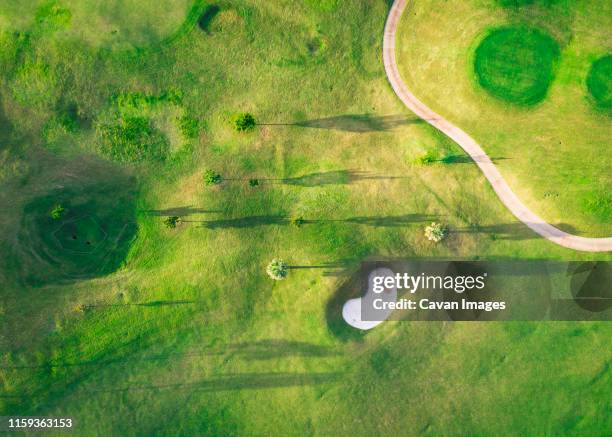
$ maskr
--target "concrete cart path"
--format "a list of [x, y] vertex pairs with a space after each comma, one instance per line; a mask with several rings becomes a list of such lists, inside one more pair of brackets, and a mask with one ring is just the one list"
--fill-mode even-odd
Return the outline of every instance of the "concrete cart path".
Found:
[[594, 252], [601, 252], [612, 251], [612, 237], [604, 238], [590, 238], [573, 235], [565, 232], [549, 224], [526, 207], [511, 189], [495, 165], [478, 143], [465, 132], [430, 109], [417, 98], [408, 88], [401, 78], [397, 65], [395, 48], [396, 32], [403, 12], [409, 0], [395, 0], [391, 8], [385, 25], [383, 45], [383, 60], [387, 77], [396, 94], [408, 108], [421, 118], [453, 140], [471, 157], [481, 170], [504, 205], [521, 221], [535, 232], [554, 243], [567, 248], [581, 251]]

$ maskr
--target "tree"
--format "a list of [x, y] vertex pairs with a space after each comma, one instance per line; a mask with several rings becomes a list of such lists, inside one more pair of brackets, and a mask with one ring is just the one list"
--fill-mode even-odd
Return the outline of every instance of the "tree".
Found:
[[254, 129], [256, 125], [256, 121], [253, 115], [249, 113], [240, 113], [235, 116], [233, 121], [234, 127], [238, 132], [243, 132], [250, 131]]
[[204, 181], [207, 186], [218, 184], [221, 182], [221, 175], [210, 169], [206, 169], [204, 173]]
[[305, 223], [305, 220], [302, 218], [304, 217], [298, 216], [300, 217], [295, 217], [291, 219], [291, 224], [294, 226], [299, 228], [300, 227]]
[[176, 216], [170, 216], [164, 219], [164, 223], [166, 227], [172, 229], [176, 228], [177, 224], [181, 221], [180, 217]]
[[199, 120], [191, 117], [187, 115], [183, 115], [182, 117], [178, 117], [177, 119], [180, 131], [185, 138], [191, 138], [189, 139], [197, 138], [198, 134], [199, 134], [200, 124]]
[[289, 268], [287, 264], [283, 261], [278, 259], [273, 259], [268, 265], [266, 269], [267, 274], [274, 280], [282, 280], [286, 278], [288, 274], [288, 270]]
[[255, 178], [251, 179], [249, 179], [249, 186], [254, 188], [255, 187], [259, 186], [259, 180]]
[[51, 211], [50, 214], [53, 219], [56, 220], [60, 219], [64, 214], [66, 210], [65, 209], [61, 204], [57, 204]]
[[433, 151], [429, 151], [424, 154], [418, 157], [417, 159], [417, 163], [421, 165], [427, 165], [432, 164], [437, 161], [437, 157], [435, 153]]
[[446, 226], [441, 224], [437, 222], [433, 222], [425, 228], [425, 235], [428, 240], [436, 242], [439, 242], [447, 236], [448, 230]]

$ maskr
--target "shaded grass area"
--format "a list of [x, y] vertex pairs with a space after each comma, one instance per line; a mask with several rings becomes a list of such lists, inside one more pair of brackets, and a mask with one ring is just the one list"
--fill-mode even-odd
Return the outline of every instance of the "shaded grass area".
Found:
[[[120, 266], [136, 233], [134, 210], [134, 193], [124, 192], [118, 195], [115, 189], [96, 189], [93, 185], [75, 188], [67, 188], [60, 191], [51, 192], [42, 197], [33, 200], [25, 206], [14, 262], [22, 272], [25, 282], [31, 284], [42, 285], [57, 280], [68, 280], [111, 273]], [[60, 218], [55, 219], [50, 216], [50, 212], [55, 205], [60, 205], [67, 210]]]
[[217, 15], [220, 11], [220, 7], [217, 5], [208, 5], [204, 10], [203, 14], [199, 18], [197, 23], [200, 29], [208, 33], [210, 31], [209, 27], [212, 21]]
[[482, 41], [477, 48], [475, 53], [474, 68], [480, 85], [496, 97], [515, 104], [524, 105], [533, 105], [544, 99], [554, 76], [554, 67], [559, 54], [559, 47], [556, 41], [539, 29], [523, 27], [505, 27], [492, 30]]
[[[63, 187], [86, 186], [94, 198], [96, 215], [138, 224], [138, 233], [111, 273], [58, 283], [53, 278], [59, 271], [49, 267], [41, 287], [30, 287], [14, 279], [15, 266], [0, 258], [0, 279], [3, 283], [0, 411], [9, 414], [71, 415], [86, 430], [99, 434], [324, 435], [401, 433], [407, 429], [485, 433], [492, 429], [597, 431], [609, 384], [604, 342], [610, 336], [605, 325], [469, 324], [388, 324], [366, 335], [350, 329], [338, 318], [342, 300], [357, 291], [346, 284], [362, 259], [384, 257], [588, 257], [558, 248], [534, 236], [507, 213], [473, 165], [413, 165], [414, 160], [430, 149], [436, 157], [463, 156], [457, 147], [423, 123], [414, 122], [389, 90], [380, 61], [380, 38], [387, 8], [385, 2], [356, 2], [349, 9], [338, 2], [227, 2], [210, 24], [210, 35], [194, 27], [201, 14], [189, 14], [185, 31], [169, 44], [138, 51], [102, 50], [62, 38], [33, 39], [10, 54], [9, 65], [21, 65], [25, 57], [40, 58], [57, 77], [58, 102], [33, 110], [15, 99], [10, 89], [12, 67], [0, 81], [6, 124], [0, 157], [0, 248], [10, 254], [29, 203]], [[182, 90], [181, 108], [202, 127], [172, 159], [127, 164], [105, 159], [96, 146], [96, 121], [116, 109], [114, 98], [123, 96], [131, 108], [124, 114], [154, 118], [154, 108], [143, 109], [139, 103], [171, 89]], [[78, 127], [59, 135], [56, 155], [44, 150], [44, 126], [68, 112]], [[443, 245], [433, 245], [423, 237], [423, 222], [434, 217], [456, 230]], [[232, 113], [250, 110], [262, 124], [250, 133], [236, 133], [230, 125]], [[277, 284], [266, 277], [265, 266], [275, 256], [291, 265], [288, 279]], [[202, 184], [205, 168], [222, 174], [222, 183], [210, 187]], [[185, 219], [176, 229], [165, 229], [162, 218], [175, 214]], [[447, 408], [457, 411], [462, 421], [452, 423]], [[405, 412], [406, 398], [421, 408]], [[304, 217], [302, 226], [289, 225], [294, 217]], [[64, 233], [72, 249], [81, 243]], [[247, 184], [253, 177], [262, 181], [256, 188]], [[315, 38], [323, 43], [313, 52]]]

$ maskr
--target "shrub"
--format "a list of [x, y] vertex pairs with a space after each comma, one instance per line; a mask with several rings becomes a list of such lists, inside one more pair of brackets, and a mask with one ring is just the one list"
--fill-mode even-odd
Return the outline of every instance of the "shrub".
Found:
[[235, 130], [239, 132], [243, 132], [250, 131], [254, 129], [256, 125], [256, 121], [253, 115], [249, 113], [241, 113], [236, 115], [233, 121]]
[[120, 111], [131, 110], [144, 110], [149, 109], [154, 105], [160, 103], [166, 103], [178, 105], [181, 104], [183, 93], [179, 90], [171, 90], [165, 91], [158, 95], [148, 94], [140, 92], [122, 92], [111, 97], [111, 103], [116, 104]]
[[59, 116], [50, 119], [43, 127], [41, 134], [42, 138], [45, 140], [47, 146], [56, 146], [59, 140], [67, 135], [74, 133], [78, 130], [78, 124], [73, 120], [63, 116]]
[[181, 220], [180, 217], [176, 216], [170, 216], [164, 219], [164, 223], [166, 227], [172, 229], [176, 228], [177, 224], [179, 224]]
[[437, 222], [433, 222], [425, 228], [425, 235], [428, 240], [436, 242], [439, 242], [447, 236], [448, 232], [447, 227]]
[[292, 219], [291, 220], [291, 224], [294, 226], [299, 228], [300, 227], [305, 223], [305, 220], [303, 219], [304, 218], [300, 216]]
[[212, 170], [208, 169], [204, 171], [204, 181], [207, 186], [218, 184], [221, 182], [221, 175]]
[[79, 126], [78, 116], [77, 116], [76, 112], [69, 111], [71, 112], [65, 112], [61, 113], [58, 117], [58, 124], [68, 133], [73, 133], [77, 131]]
[[57, 220], [61, 218], [64, 214], [66, 210], [65, 209], [62, 205], [58, 204], [51, 210], [50, 215], [54, 220]]
[[250, 187], [255, 187], [259, 186], [259, 180], [255, 178], [251, 179], [249, 179], [249, 183], [248, 181]]
[[117, 161], [130, 162], [136, 162], [146, 160], [161, 160], [165, 159], [169, 146], [167, 141], [163, 134], [152, 127], [151, 120], [145, 117], [124, 117], [119, 120], [118, 124], [110, 125], [98, 125], [98, 134], [101, 138], [101, 150], [104, 154]]
[[68, 26], [71, 20], [72, 15], [69, 9], [64, 8], [58, 5], [57, 2], [50, 2], [39, 8], [36, 13], [35, 17], [38, 24], [50, 30], [56, 30], [64, 28]]
[[286, 278], [288, 274], [288, 270], [289, 268], [287, 264], [283, 261], [278, 259], [273, 259], [268, 265], [266, 269], [267, 274], [274, 280], [282, 280]]
[[423, 165], [428, 165], [433, 163], [437, 161], [437, 157], [434, 152], [430, 151], [429, 151], [424, 154], [418, 157], [416, 161], [418, 164]]
[[179, 128], [182, 134], [186, 138], [196, 138], [199, 133], [200, 125], [199, 120], [185, 115], [178, 118]]
[[16, 101], [25, 106], [42, 108], [52, 106], [56, 101], [58, 96], [57, 83], [58, 81], [56, 76], [49, 66], [41, 62], [25, 62], [17, 71], [15, 77], [10, 86], [11, 90]]

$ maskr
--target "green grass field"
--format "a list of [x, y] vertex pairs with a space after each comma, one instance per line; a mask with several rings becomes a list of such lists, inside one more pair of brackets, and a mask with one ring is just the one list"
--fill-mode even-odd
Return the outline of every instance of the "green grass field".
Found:
[[403, 18], [398, 44], [400, 66], [404, 79], [414, 93], [430, 107], [473, 136], [494, 160], [517, 195], [532, 210], [549, 222], [564, 222], [577, 234], [594, 237], [610, 235], [612, 221], [609, 140], [611, 132], [609, 114], [602, 106], [610, 78], [605, 72], [604, 61], [592, 72], [593, 63], [610, 53], [609, 22], [612, 11], [609, 6], [594, 2], [546, 1], [520, 2], [490, 1], [448, 2], [442, 9], [427, 1], [414, 1]]
[[[609, 323], [387, 323], [365, 335], [343, 324], [339, 314], [361, 260], [400, 257], [437, 258], [612, 259], [610, 254], [581, 254], [547, 243], [509, 215], [478, 170], [454, 144], [406, 111], [388, 86], [381, 61], [381, 38], [389, 3], [372, 0], [343, 5], [340, 1], [229, 1], [190, 4], [176, 1], [173, 8], [129, 2], [4, 2], [0, 14], [0, 96], [0, 274], [2, 335], [0, 339], [0, 415], [73, 416], [77, 435], [326, 435], [419, 434], [430, 435], [545, 434], [597, 435], [610, 428]], [[609, 227], [594, 214], [579, 220], [571, 202], [564, 211], [548, 218], [557, 225], [605, 234]], [[422, 230], [434, 219], [449, 225], [451, 235], [439, 245], [427, 241]], [[270, 281], [264, 267], [277, 256], [293, 267], [285, 281]], [[235, 132], [230, 121], [241, 111], [253, 112], [259, 124], [252, 132]], [[606, 176], [594, 171], [604, 165], [598, 160], [584, 179], [584, 187], [606, 187]], [[541, 162], [558, 184], [567, 182], [571, 168]], [[534, 178], [516, 172], [521, 190], [540, 189]], [[206, 187], [203, 176], [207, 168], [222, 174], [222, 183]], [[607, 131], [594, 129], [592, 140], [577, 148], [591, 151]], [[164, 227], [163, 218], [177, 215], [183, 220], [175, 230]], [[514, 155], [499, 163], [508, 175], [520, 159]], [[57, 203], [67, 210], [58, 221], [49, 216]], [[54, 11], [53, 27], [36, 17]], [[545, 208], [559, 207], [564, 197], [545, 201]], [[500, 145], [491, 156], [498, 157], [512, 145]], [[423, 56], [426, 43], [409, 48]], [[575, 80], [559, 71], [556, 81]], [[299, 216], [305, 220], [299, 228], [290, 222]], [[600, 176], [602, 185], [592, 184], [592, 173]], [[528, 127], [546, 137], [547, 128]], [[460, 83], [472, 81], [454, 70]], [[478, 111], [469, 98], [464, 109]]]

